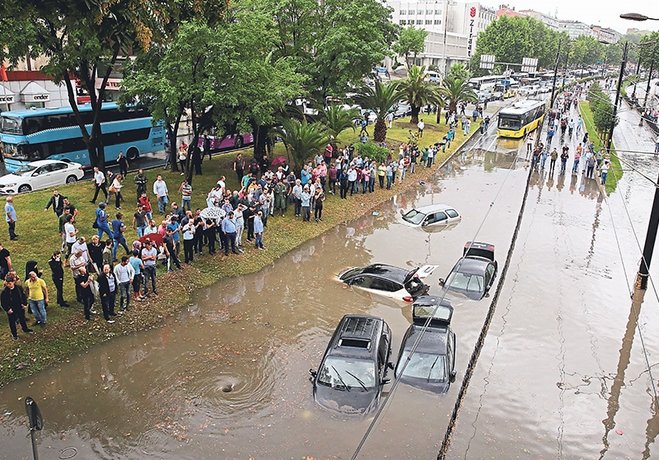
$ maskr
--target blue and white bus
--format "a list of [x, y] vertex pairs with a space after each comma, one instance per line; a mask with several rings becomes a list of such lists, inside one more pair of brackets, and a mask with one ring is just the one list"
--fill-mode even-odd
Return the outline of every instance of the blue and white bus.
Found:
[[[4, 157], [7, 171], [13, 172], [28, 162], [45, 159], [51, 159], [77, 162], [86, 167], [91, 166], [88, 152], [74, 114], [70, 107], [60, 107], [1, 112], [0, 117], [0, 153]], [[101, 129], [106, 163], [116, 161], [121, 150], [128, 159], [134, 159], [143, 154], [163, 150], [165, 146], [165, 131], [163, 123], [155, 123], [149, 113], [137, 108], [126, 108], [121, 111], [116, 103], [103, 103], [101, 114]], [[94, 119], [91, 104], [85, 104], [78, 108], [89, 132]]]

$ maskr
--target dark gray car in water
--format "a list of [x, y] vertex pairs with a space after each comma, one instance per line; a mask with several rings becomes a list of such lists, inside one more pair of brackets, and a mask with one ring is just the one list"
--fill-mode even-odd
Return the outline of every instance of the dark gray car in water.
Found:
[[497, 263], [494, 257], [495, 248], [493, 244], [478, 242], [467, 242], [464, 247], [463, 252], [463, 256], [455, 265], [446, 279], [440, 279], [440, 285], [444, 286], [447, 290], [459, 293], [473, 300], [479, 300], [487, 295], [497, 275]]
[[366, 315], [346, 315], [341, 320], [330, 341], [317, 371], [310, 370], [315, 402], [326, 408], [348, 414], [365, 414], [376, 408], [379, 402], [383, 385], [390, 381], [386, 377], [387, 369], [393, 366], [388, 362], [391, 350], [391, 330], [383, 319]]

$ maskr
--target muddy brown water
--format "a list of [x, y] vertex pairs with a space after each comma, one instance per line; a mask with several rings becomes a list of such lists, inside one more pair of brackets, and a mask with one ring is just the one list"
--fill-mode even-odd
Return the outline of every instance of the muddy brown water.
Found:
[[[316, 368], [338, 320], [346, 313], [369, 313], [386, 319], [394, 336], [391, 360], [395, 363], [402, 337], [412, 318], [409, 305], [347, 289], [333, 279], [342, 268], [380, 262], [409, 267], [429, 263], [439, 265], [429, 280], [434, 287], [460, 257], [463, 244], [474, 236], [496, 193], [501, 191], [477, 239], [494, 243], [501, 266], [506, 255], [528, 171], [523, 160], [514, 161], [519, 142], [503, 141], [496, 146], [491, 136], [476, 141], [476, 148], [450, 162], [433, 181], [417, 186], [378, 208], [379, 215], [369, 215], [336, 228], [298, 248], [257, 274], [220, 282], [199, 292], [190, 306], [160, 328], [104, 344], [48, 370], [0, 389], [0, 459], [30, 458], [22, 398], [29, 394], [38, 401], [46, 423], [38, 441], [43, 458], [211, 459], [220, 458], [350, 458], [371, 420], [333, 414], [314, 405], [307, 369]], [[570, 186], [571, 179], [565, 177], [562, 191], [539, 176], [529, 196], [527, 215], [491, 332], [460, 416], [449, 458], [583, 457], [598, 457], [608, 408], [607, 397], [613, 382], [630, 304], [619, 278], [620, 267], [607, 213], [592, 184]], [[391, 383], [384, 388], [387, 405], [359, 458], [435, 458], [470, 355], [490, 301], [482, 302], [456, 301], [452, 327], [457, 335], [457, 379], [446, 395], [435, 395], [402, 384], [389, 396]], [[627, 442], [642, 446], [647, 418], [651, 418], [647, 383], [635, 341], [614, 420], [626, 428], [623, 436], [610, 434], [610, 458], [620, 458]], [[442, 231], [426, 231], [403, 226], [397, 210], [432, 203], [451, 203], [464, 214], [460, 224]], [[641, 317], [645, 328], [653, 318], [647, 300]], [[656, 338], [647, 336], [645, 345], [657, 351]], [[635, 201], [637, 184], [631, 184], [627, 199]], [[633, 247], [626, 244], [626, 257], [634, 259]], [[625, 215], [617, 208], [615, 214], [621, 221]]]

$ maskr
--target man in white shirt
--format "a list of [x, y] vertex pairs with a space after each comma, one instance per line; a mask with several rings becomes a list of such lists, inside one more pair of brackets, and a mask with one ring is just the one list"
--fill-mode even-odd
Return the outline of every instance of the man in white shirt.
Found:
[[120, 302], [119, 304], [121, 308], [120, 313], [124, 311], [128, 310], [130, 299], [130, 287], [133, 281], [135, 274], [134, 268], [128, 262], [128, 256], [122, 256], [121, 263], [115, 266], [114, 272], [118, 285], [118, 289], [120, 296]]
[[98, 167], [93, 168], [94, 171], [93, 180], [95, 187], [95, 193], [93, 198], [90, 202], [95, 204], [99, 191], [102, 190], [105, 196], [105, 201], [109, 200], [108, 199], [108, 194], [106, 186], [106, 178], [104, 172], [100, 171]]
[[157, 197], [159, 212], [162, 214], [164, 214], [167, 204], [169, 203], [168, 198], [168, 189], [166, 184], [161, 175], [158, 175], [156, 180], [153, 185], [153, 192]]
[[418, 137], [421, 138], [423, 137], [423, 133], [425, 128], [425, 124], [423, 120], [422, 119], [418, 122], [417, 126], [418, 130]]
[[88, 247], [86, 242], [85, 237], [81, 236], [73, 244], [71, 248], [71, 252], [75, 254], [80, 250], [82, 254], [82, 258], [87, 265], [90, 261], [90, 255], [89, 257]]
[[75, 227], [72, 222], [73, 216], [69, 215], [64, 225], [64, 229], [65, 241], [67, 247], [67, 251], [65, 255], [65, 259], [67, 259], [71, 256], [72, 252], [72, 245], [76, 242], [78, 230]]

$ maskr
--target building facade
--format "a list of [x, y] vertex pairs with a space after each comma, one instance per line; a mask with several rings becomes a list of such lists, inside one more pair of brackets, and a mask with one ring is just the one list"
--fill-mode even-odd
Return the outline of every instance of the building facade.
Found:
[[[7, 81], [0, 81], [0, 111], [17, 110], [33, 108], [42, 108], [57, 107], [69, 105], [68, 93], [64, 83], [56, 84], [52, 81], [51, 77], [40, 71], [28, 70], [16, 70], [12, 71], [6, 71]], [[75, 89], [75, 81], [71, 81]]]
[[569, 20], [560, 20], [559, 23], [559, 31], [567, 33], [570, 39], [575, 39], [579, 37], [584, 36], [593, 37], [594, 35], [592, 30], [590, 26], [586, 24], [579, 21]]
[[560, 26], [559, 20], [555, 18], [540, 12], [533, 10], [520, 10], [520, 13], [526, 16], [528, 16], [538, 20], [544, 24], [551, 29], [556, 31], [560, 31]]
[[618, 32], [612, 29], [603, 27], [596, 25], [592, 25], [591, 28], [593, 34], [598, 41], [608, 44], [615, 44], [621, 39], [622, 35]]

